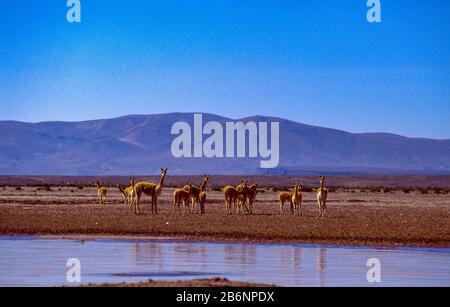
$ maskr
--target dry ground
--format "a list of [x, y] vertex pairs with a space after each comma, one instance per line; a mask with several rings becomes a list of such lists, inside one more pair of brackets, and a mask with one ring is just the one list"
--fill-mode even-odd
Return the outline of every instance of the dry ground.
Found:
[[287, 213], [280, 215], [276, 193], [268, 190], [258, 195], [254, 208], [255, 215], [226, 216], [225, 212], [222, 191], [208, 191], [207, 214], [202, 216], [193, 214], [173, 215], [171, 202], [172, 188], [165, 188], [159, 200], [159, 214], [153, 217], [149, 211], [149, 199], [144, 199], [143, 213], [137, 217], [125, 205], [117, 188], [109, 188], [107, 202], [103, 207], [98, 204], [96, 188], [90, 187], [62, 187], [52, 186], [49, 191], [41, 187], [27, 186], [18, 190], [14, 187], [0, 187], [0, 234], [84, 235], [167, 236], [193, 240], [321, 243], [345, 245], [408, 246], [450, 246], [450, 194], [443, 194], [393, 191], [388, 193], [372, 192], [338, 192], [329, 194], [328, 214], [326, 218], [318, 219], [318, 211], [313, 192], [304, 193], [303, 217], [293, 217]]
[[274, 285], [268, 285], [253, 283], [234, 281], [230, 281], [224, 278], [214, 278], [212, 279], [198, 279], [190, 280], [168, 281], [155, 281], [151, 280], [142, 282], [130, 283], [106, 284], [101, 284], [87, 285], [82, 287], [222, 287], [236, 287], [240, 288], [253, 287], [274, 287]]

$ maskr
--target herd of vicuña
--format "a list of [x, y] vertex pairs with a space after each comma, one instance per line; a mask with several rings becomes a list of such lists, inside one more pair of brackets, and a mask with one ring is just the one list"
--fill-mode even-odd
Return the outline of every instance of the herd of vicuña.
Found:
[[[151, 199], [151, 208], [152, 214], [158, 214], [158, 197], [161, 195], [167, 173], [167, 168], [162, 168], [159, 183], [141, 182], [136, 183], [134, 178], [130, 178], [130, 183], [127, 188], [119, 184], [117, 186], [121, 193], [127, 206], [136, 214], [140, 214], [140, 206], [142, 198], [145, 195]], [[207, 197], [206, 188], [211, 179], [210, 175], [204, 175], [202, 182], [199, 186], [189, 183], [180, 188], [174, 190], [172, 201], [174, 214], [191, 213], [205, 214]], [[258, 191], [258, 185], [255, 183], [249, 185], [248, 180], [243, 180], [238, 186], [225, 186], [223, 189], [225, 204], [225, 210], [228, 215], [244, 213], [253, 215], [253, 205], [256, 199]], [[293, 188], [293, 191], [284, 191], [277, 194], [280, 207], [280, 213], [284, 214], [284, 205], [289, 203], [291, 215], [302, 216], [302, 184], [296, 183]], [[326, 178], [320, 175], [320, 187], [315, 190], [319, 212], [319, 217], [325, 217], [328, 191], [324, 186]], [[100, 204], [103, 205], [106, 201], [107, 189], [97, 181], [96, 183]]]

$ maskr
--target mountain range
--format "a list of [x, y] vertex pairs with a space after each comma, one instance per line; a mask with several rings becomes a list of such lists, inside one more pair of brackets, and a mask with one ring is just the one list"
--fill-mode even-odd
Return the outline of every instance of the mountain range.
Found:
[[171, 135], [171, 127], [176, 122], [182, 121], [193, 124], [194, 113], [171, 113], [152, 115], [130, 115], [117, 118], [75, 122], [52, 122], [30, 123], [14, 121], [0, 121], [0, 175], [70, 175], [74, 176], [95, 175], [154, 175], [159, 173], [161, 167], [168, 167], [170, 174], [179, 175], [192, 174], [268, 174], [325, 173], [450, 173], [450, 140], [440, 140], [421, 138], [410, 138], [388, 133], [353, 133], [327, 128], [317, 127], [279, 118], [260, 116], [256, 116], [235, 120], [211, 114], [203, 114], [203, 122], [215, 121], [223, 124], [230, 121], [280, 122], [280, 165], [274, 169], [260, 169], [260, 158], [190, 158], [176, 159], [171, 152], [171, 143], [176, 136]]

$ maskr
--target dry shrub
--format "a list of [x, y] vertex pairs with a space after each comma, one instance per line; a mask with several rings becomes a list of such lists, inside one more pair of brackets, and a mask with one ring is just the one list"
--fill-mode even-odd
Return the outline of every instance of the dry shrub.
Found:
[[383, 187], [382, 190], [383, 193], [389, 193], [393, 191], [393, 189], [389, 187]]
[[291, 186], [274, 186], [276, 187], [272, 187], [272, 191], [274, 192], [285, 191], [290, 191], [294, 188]]
[[434, 193], [439, 195], [440, 194], [446, 194], [447, 192], [446, 193], [445, 188], [434, 187], [436, 188], [432, 188], [432, 190]]
[[428, 194], [428, 190], [425, 188], [418, 187], [417, 189], [416, 187], [416, 191], [421, 194]]
[[314, 190], [312, 187], [308, 186], [304, 186], [303, 188], [302, 186], [302, 191], [307, 192], [313, 192]]
[[370, 190], [372, 193], [382, 193], [383, 191], [382, 187], [371, 187]]
[[413, 190], [410, 188], [402, 188], [403, 193], [406, 193], [407, 194], [411, 192]]
[[327, 188], [328, 190], [328, 192], [333, 193], [337, 192], [337, 188], [333, 186]]

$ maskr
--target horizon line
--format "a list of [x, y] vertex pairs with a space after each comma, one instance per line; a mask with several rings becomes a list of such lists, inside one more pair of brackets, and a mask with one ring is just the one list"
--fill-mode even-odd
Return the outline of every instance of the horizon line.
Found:
[[408, 136], [392, 132], [375, 131], [361, 132], [353, 132], [346, 130], [336, 128], [314, 125], [298, 121], [277, 116], [256, 114], [239, 118], [232, 118], [214, 113], [204, 112], [173, 112], [159, 113], [127, 114], [101, 118], [80, 120], [52, 120], [34, 121], [10, 120], [4, 120], [0, 119], [0, 123], [11, 122], [29, 124], [36, 125], [50, 123], [63, 123], [72, 124], [89, 122], [107, 120], [112, 120], [130, 117], [160, 116], [163, 115], [190, 115], [199, 114], [220, 117], [227, 120], [238, 121], [244, 121], [256, 117], [270, 118], [280, 120], [286, 121], [315, 128], [326, 129], [357, 135], [370, 135], [381, 134], [411, 139], [419, 139], [441, 141], [450, 141], [450, 138], [436, 138], [430, 137]]

